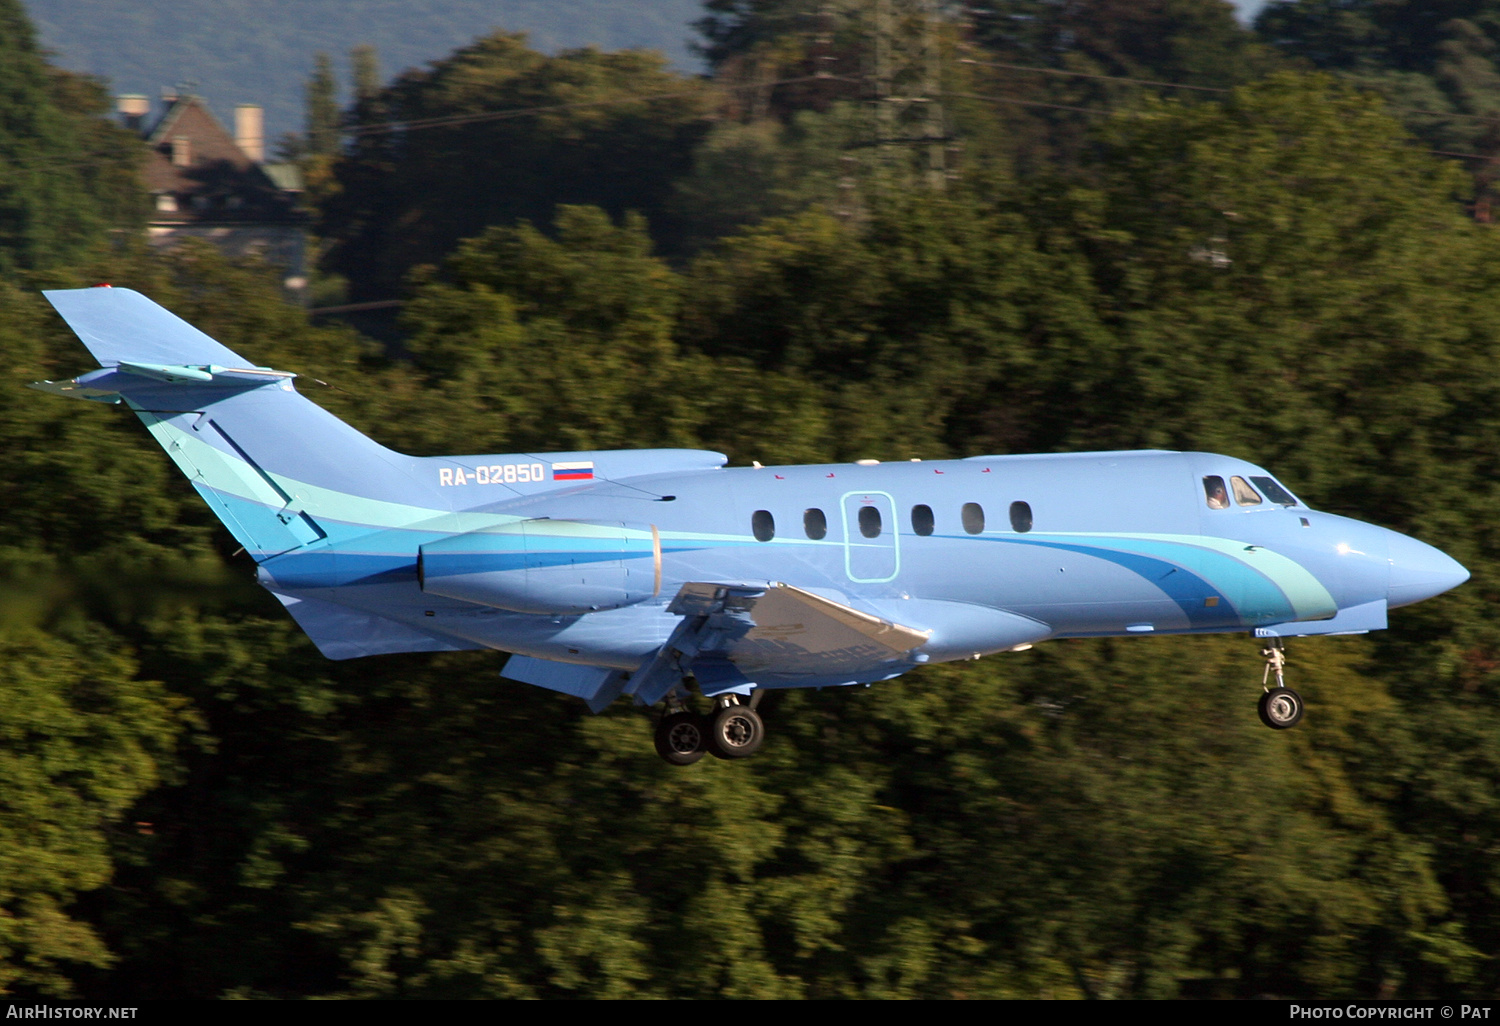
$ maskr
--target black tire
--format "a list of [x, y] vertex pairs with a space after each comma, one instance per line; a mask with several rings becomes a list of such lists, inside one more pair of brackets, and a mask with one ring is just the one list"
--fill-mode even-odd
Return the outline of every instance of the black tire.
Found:
[[1294, 690], [1287, 688], [1275, 688], [1264, 693], [1260, 698], [1258, 710], [1261, 721], [1268, 727], [1279, 730], [1291, 728], [1299, 723], [1304, 713], [1304, 704], [1300, 695]]
[[657, 753], [666, 761], [674, 765], [685, 766], [696, 762], [705, 755], [707, 740], [706, 725], [703, 718], [691, 712], [684, 711], [664, 716], [656, 728], [654, 739]]
[[759, 714], [747, 705], [735, 704], [716, 710], [707, 720], [707, 750], [720, 759], [735, 759], [748, 757], [760, 749], [765, 739], [765, 726]]

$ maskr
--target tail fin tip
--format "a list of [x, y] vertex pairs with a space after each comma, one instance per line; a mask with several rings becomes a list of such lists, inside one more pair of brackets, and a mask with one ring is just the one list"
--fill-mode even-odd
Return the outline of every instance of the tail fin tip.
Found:
[[45, 296], [102, 367], [125, 363], [164, 365], [204, 365], [245, 366], [245, 359], [140, 293], [127, 288], [98, 286], [91, 288], [43, 291]]

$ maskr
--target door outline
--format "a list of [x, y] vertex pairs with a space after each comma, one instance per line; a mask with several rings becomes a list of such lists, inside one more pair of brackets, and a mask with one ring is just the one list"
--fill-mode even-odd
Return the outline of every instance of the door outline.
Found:
[[[840, 503], [846, 575], [851, 581], [859, 583], [882, 583], [890, 581], [899, 575], [900, 567], [900, 535], [894, 497], [885, 491], [850, 491], [841, 496]], [[885, 504], [873, 503], [881, 512], [883, 518], [888, 518], [890, 545], [867, 545], [866, 541], [858, 532], [857, 522], [852, 522], [850, 517], [851, 507], [850, 499], [856, 497], [863, 499], [885, 499]], [[869, 550], [887, 549], [890, 553], [890, 573], [885, 576], [860, 577], [855, 575], [852, 564], [853, 546], [856, 538]], [[888, 536], [883, 524], [881, 539]]]

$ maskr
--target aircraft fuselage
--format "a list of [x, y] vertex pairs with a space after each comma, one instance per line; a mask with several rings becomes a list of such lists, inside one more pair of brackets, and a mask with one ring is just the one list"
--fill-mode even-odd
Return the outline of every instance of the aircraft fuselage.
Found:
[[[934, 661], [984, 654], [1056, 637], [1236, 631], [1285, 625], [1275, 634], [1332, 633], [1330, 625], [1361, 631], [1377, 624], [1333, 621], [1344, 610], [1378, 613], [1444, 591], [1468, 575], [1440, 551], [1383, 528], [1273, 500], [1255, 484], [1236, 501], [1230, 482], [1271, 478], [1265, 470], [1237, 459], [1205, 453], [1127, 452], [997, 457], [925, 462], [710, 469], [600, 480], [485, 504], [481, 485], [467, 486], [477, 505], [440, 520], [382, 532], [339, 524], [328, 552], [288, 553], [263, 564], [263, 580], [277, 590], [334, 601], [488, 647], [554, 660], [634, 669], [666, 640], [679, 619], [665, 608], [685, 582], [786, 583], [896, 622], [934, 633], [921, 654]], [[520, 519], [542, 528], [571, 523], [621, 525], [638, 543], [622, 552], [573, 546], [567, 567], [605, 564], [639, 580], [638, 599], [615, 608], [545, 609], [524, 612], [487, 602], [483, 590], [452, 599], [418, 581], [416, 561], [421, 546]], [[496, 575], [521, 571], [526, 549], [508, 538], [488, 554]], [[1225, 483], [1220, 509], [1205, 489], [1212, 478]]]

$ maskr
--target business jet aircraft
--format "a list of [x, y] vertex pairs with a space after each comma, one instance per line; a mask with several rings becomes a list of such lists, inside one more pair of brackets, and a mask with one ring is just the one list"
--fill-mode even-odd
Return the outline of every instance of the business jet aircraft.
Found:
[[[255, 366], [133, 290], [100, 287], [45, 293], [102, 367], [70, 381], [36, 383], [44, 391], [126, 406], [138, 416], [258, 566], [258, 577], [327, 657], [339, 659], [395, 652], [491, 649], [511, 653], [504, 676], [581, 698], [597, 713], [621, 696], [665, 709], [656, 729], [656, 750], [671, 763], [749, 756], [765, 739], [757, 702], [766, 689], [870, 684], [923, 665], [1024, 649], [1053, 638], [1250, 631], [1264, 642], [1262, 722], [1282, 730], [1301, 720], [1304, 703], [1283, 681], [1283, 637], [1382, 630], [1388, 610], [1435, 596], [1467, 580], [1467, 570], [1437, 549], [1387, 529], [1309, 509], [1264, 468], [1210, 453], [1147, 451], [976, 457], [958, 460], [730, 468], [721, 454], [693, 449], [409, 457], [384, 448], [297, 393], [290, 373]], [[706, 717], [688, 707], [693, 688], [714, 703]]]

